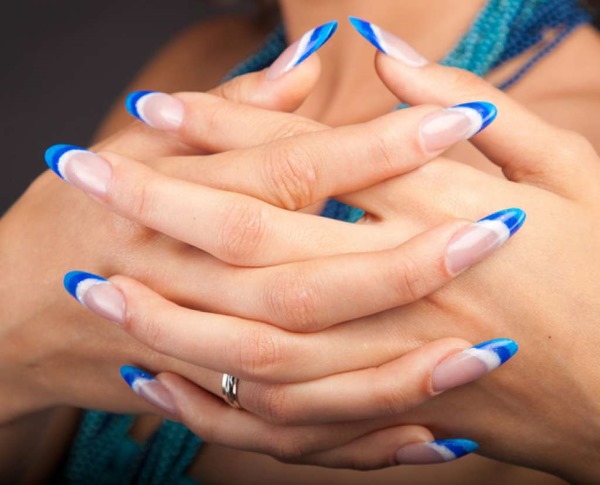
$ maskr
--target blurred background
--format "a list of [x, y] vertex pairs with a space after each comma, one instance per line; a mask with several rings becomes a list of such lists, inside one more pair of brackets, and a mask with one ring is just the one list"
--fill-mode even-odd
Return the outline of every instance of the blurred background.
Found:
[[118, 95], [122, 93], [135, 74], [156, 51], [180, 30], [214, 13], [218, 9], [204, 0], [19, 0], [6, 5], [0, 17], [0, 81], [2, 88], [0, 92], [0, 144], [3, 152], [1, 162], [5, 168], [0, 178], [0, 214], [4, 213], [36, 176], [44, 170], [43, 152], [51, 144], [63, 142], [86, 146], [96, 127]]

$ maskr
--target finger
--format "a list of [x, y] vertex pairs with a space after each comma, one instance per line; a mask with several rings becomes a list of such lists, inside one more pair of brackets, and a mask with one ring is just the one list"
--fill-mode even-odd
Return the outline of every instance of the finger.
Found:
[[[136, 159], [146, 160], [145, 154], [150, 153], [155, 157], [172, 155], [198, 153], [199, 147], [208, 140], [201, 136], [202, 132], [194, 132], [195, 123], [187, 119], [188, 110], [183, 103], [190, 97], [196, 99], [194, 94], [181, 94], [182, 99], [162, 93], [146, 91], [132, 93], [127, 97], [126, 106], [135, 117], [149, 124], [135, 123], [129, 128], [94, 146], [95, 150], [111, 150]], [[197, 99], [210, 99], [218, 97], [241, 104], [279, 111], [294, 111], [312, 90], [319, 76], [320, 70], [320, 60], [314, 54], [331, 36], [335, 30], [335, 25], [331, 23], [310, 32], [318, 32], [312, 42], [294, 43], [280, 57], [281, 61], [289, 60], [283, 68], [275, 66], [274, 72], [262, 71], [237, 77], [219, 86], [205, 94], [199, 94]], [[185, 143], [170, 134], [180, 123]], [[234, 144], [237, 131], [228, 133]], [[150, 126], [166, 129], [163, 134]], [[254, 144], [251, 138], [246, 138], [250, 145]], [[299, 51], [303, 54], [295, 58]], [[252, 124], [247, 122], [246, 128]]]
[[477, 450], [478, 446], [474, 441], [462, 439], [435, 440], [429, 430], [420, 426], [397, 426], [376, 431], [337, 448], [318, 453], [303, 456], [299, 463], [330, 468], [345, 468], [368, 471], [400, 465], [419, 465], [444, 463], [456, 460]]
[[[372, 36], [370, 40], [382, 52], [378, 54], [376, 65], [380, 76], [393, 93], [405, 102], [411, 104], [434, 103], [447, 104], [469, 103], [475, 100], [487, 100], [498, 107], [499, 116], [493, 127], [473, 139], [473, 143], [491, 160], [502, 168], [507, 178], [516, 181], [521, 181], [569, 193], [568, 187], [579, 187], [578, 183], [569, 186], [569, 180], [581, 181], [585, 176], [578, 165], [572, 163], [572, 158], [559, 156], [565, 152], [565, 143], [569, 138], [564, 131], [550, 125], [496, 88], [477, 76], [464, 70], [429, 63], [401, 39], [366, 22], [359, 23], [359, 32], [364, 35], [378, 30], [379, 34]], [[584, 142], [574, 142], [582, 152], [589, 153], [590, 149]], [[480, 102], [477, 108], [486, 109]], [[570, 142], [568, 150], [572, 149]]]
[[216, 154], [205, 160], [192, 157], [166, 160], [160, 163], [169, 165], [168, 172], [173, 175], [222, 189], [244, 193], [290, 210], [301, 209], [328, 197], [355, 191], [410, 171], [439, 155], [444, 148], [467, 138], [482, 127], [483, 119], [476, 111], [467, 109], [459, 111], [431, 106], [420, 106], [409, 110], [395, 112], [365, 123], [279, 139], [269, 144], [249, 149]]
[[[474, 224], [463, 220], [454, 220], [420, 234], [394, 249], [368, 253], [341, 255], [320, 259], [265, 268], [230, 271], [213, 280], [213, 298], [224, 311], [247, 318], [268, 322], [294, 332], [315, 332], [333, 325], [414, 302], [440, 288], [466, 269], [488, 256], [502, 245], [522, 226], [525, 216], [520, 209], [512, 209], [491, 215]], [[231, 293], [227, 288], [239, 288], [239, 292]]]
[[[284, 382], [310, 379], [343, 370], [346, 366], [339, 362], [323, 362], [319, 357], [323, 344], [315, 334], [305, 335], [295, 335], [271, 325], [239, 318], [190, 310], [171, 303], [140, 283], [124, 277], [115, 277], [110, 281], [98, 276], [81, 272], [71, 272], [65, 278], [65, 287], [80, 303], [95, 313], [116, 323], [138, 340], [162, 354], [202, 367], [256, 381]], [[330, 339], [327, 345], [330, 353], [341, 354], [344, 346]]]
[[370, 423], [344, 424], [334, 424], [327, 426], [310, 426], [286, 427], [270, 424], [246, 411], [232, 408], [221, 399], [213, 396], [180, 376], [168, 373], [162, 373], [154, 377], [136, 368], [124, 367], [121, 372], [126, 381], [137, 394], [161, 410], [163, 414], [182, 423], [206, 442], [270, 455], [282, 461], [298, 460], [305, 455], [342, 445], [372, 430], [374, 425]]
[[476, 450], [478, 445], [470, 440], [458, 439], [432, 441], [433, 437], [429, 431], [419, 426], [400, 426], [372, 432], [378, 424], [368, 422], [314, 426], [284, 426], [272, 425], [245, 411], [233, 408], [184, 379], [174, 374], [164, 373], [154, 377], [137, 368], [123, 367], [121, 373], [128, 385], [142, 398], [157, 408], [169, 418], [178, 420], [206, 442], [269, 455], [283, 462], [313, 464], [338, 468], [373, 469], [402, 464], [430, 464], [452, 461]]
[[[208, 151], [220, 151], [259, 143], [253, 135], [262, 136], [262, 122], [271, 120], [268, 110], [291, 112], [298, 108], [312, 90], [320, 75], [320, 62], [315, 54], [333, 34], [337, 27], [337, 22], [330, 22], [308, 32], [284, 51], [271, 67], [262, 71], [242, 75], [222, 84], [207, 94], [193, 93], [181, 93], [173, 95], [151, 91], [140, 91], [130, 94], [126, 101], [126, 107], [131, 114], [151, 127], [176, 134], [181, 141], [193, 147]], [[264, 109], [257, 110], [250, 107], [260, 107]], [[280, 113], [279, 118], [286, 118]]]
[[240, 381], [238, 393], [240, 405], [245, 409], [261, 416], [269, 422], [288, 425], [305, 425], [387, 418], [403, 414], [445, 391], [474, 381], [494, 370], [514, 356], [518, 348], [514, 341], [507, 339], [498, 339], [482, 343], [472, 347], [466, 341], [458, 339], [440, 339], [423, 346], [399, 358], [382, 366], [334, 375], [308, 382], [277, 385]]
[[244, 266], [261, 266], [355, 251], [362, 248], [377, 249], [376, 235], [369, 228], [300, 213], [292, 213], [244, 195], [217, 190], [194, 183], [165, 176], [140, 163], [115, 154], [97, 155], [76, 147], [60, 145], [47, 150], [47, 163], [57, 174], [123, 217], [201, 249], [226, 262]]

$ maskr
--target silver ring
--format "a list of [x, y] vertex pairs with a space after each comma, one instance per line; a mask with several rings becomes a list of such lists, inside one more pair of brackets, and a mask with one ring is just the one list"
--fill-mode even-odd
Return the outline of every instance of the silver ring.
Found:
[[238, 390], [239, 380], [238, 378], [225, 373], [222, 378], [222, 385], [221, 383], [222, 393], [224, 398], [227, 403], [234, 408], [241, 409], [238, 399]]

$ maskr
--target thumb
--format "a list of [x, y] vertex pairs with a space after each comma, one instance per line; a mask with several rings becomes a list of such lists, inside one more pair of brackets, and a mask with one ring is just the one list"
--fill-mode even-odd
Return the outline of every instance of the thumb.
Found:
[[337, 22], [333, 21], [306, 32], [298, 41], [290, 45], [270, 67], [262, 71], [239, 76], [206, 93], [184, 93], [173, 95], [151, 91], [138, 91], [130, 94], [126, 100], [126, 107], [130, 114], [154, 128], [166, 131], [179, 131], [185, 117], [196, 115], [194, 108], [194, 99], [206, 100], [207, 95], [215, 96], [235, 103], [253, 106], [258, 108], [290, 112], [299, 107], [312, 90], [319, 77], [320, 71], [320, 61], [314, 54], [331, 38], [337, 27]]

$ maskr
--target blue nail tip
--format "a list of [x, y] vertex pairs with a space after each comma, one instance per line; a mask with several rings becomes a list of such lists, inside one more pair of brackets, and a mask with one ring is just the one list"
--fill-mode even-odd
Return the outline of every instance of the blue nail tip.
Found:
[[63, 175], [59, 169], [59, 163], [62, 156], [66, 153], [74, 150], [83, 151], [87, 151], [86, 149], [78, 146], [66, 144], [59, 144], [49, 147], [45, 152], [44, 157], [45, 161], [49, 168], [59, 176], [64, 179]]
[[356, 17], [350, 16], [349, 20], [351, 24], [359, 34], [365, 38], [369, 42], [379, 50], [385, 54], [388, 54], [381, 43], [379, 38], [376, 34], [373, 28], [373, 24], [365, 20]]
[[333, 36], [336, 31], [339, 23], [335, 20], [317, 27], [313, 30], [304, 52], [299, 58], [294, 65], [294, 67], [299, 65], [319, 49]]
[[90, 273], [79, 271], [73, 271], [66, 274], [64, 278], [63, 283], [65, 288], [73, 297], [77, 299], [77, 288], [80, 283], [85, 280], [94, 279], [103, 282], [108, 281], [104, 278]]
[[150, 380], [154, 380], [154, 377], [146, 372], [138, 368], [131, 366], [122, 366], [120, 369], [120, 373], [122, 377], [129, 386], [133, 387], [134, 382], [140, 379]]
[[496, 339], [488, 341], [478, 344], [472, 348], [491, 351], [497, 354], [500, 360], [500, 363], [503, 364], [510, 359], [517, 353], [519, 348], [518, 344], [514, 341], [510, 339]]
[[480, 128], [476, 134], [481, 132], [493, 122], [496, 118], [498, 114], [498, 108], [493, 104], [488, 102], [482, 101], [474, 102], [460, 104], [452, 107], [455, 108], [467, 108], [471, 109], [475, 111], [480, 115], [482, 120], [482, 124]]
[[127, 97], [125, 101], [125, 105], [128, 112], [133, 116], [143, 121], [143, 120], [137, 108], [137, 105], [140, 99], [147, 95], [156, 93], [156, 91], [146, 90], [142, 91], [138, 91], [130, 93]]
[[455, 459], [462, 457], [475, 451], [479, 448], [478, 444], [470, 440], [464, 439], [449, 439], [445, 440], [439, 440], [432, 442], [433, 444], [444, 447], [448, 450], [454, 454]]
[[527, 217], [526, 213], [522, 209], [516, 208], [510, 208], [491, 214], [477, 222], [488, 221], [498, 221], [503, 223], [508, 229], [512, 237], [523, 225]]

